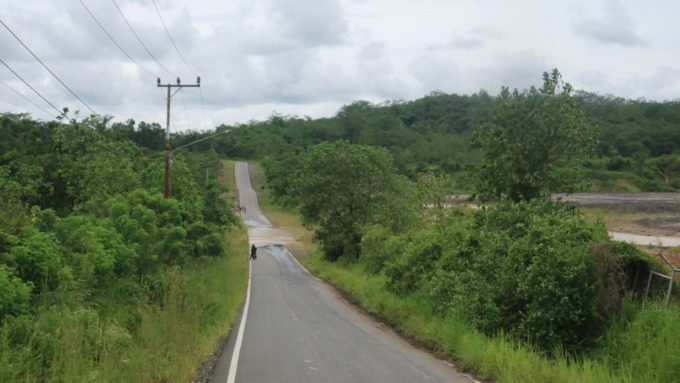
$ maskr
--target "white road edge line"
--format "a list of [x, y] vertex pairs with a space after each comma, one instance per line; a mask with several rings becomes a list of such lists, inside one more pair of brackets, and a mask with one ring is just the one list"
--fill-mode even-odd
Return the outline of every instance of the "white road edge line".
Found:
[[250, 297], [251, 282], [252, 270], [252, 262], [250, 262], [249, 268], [248, 285], [247, 294], [242, 317], [236, 342], [232, 356], [230, 365], [229, 372], [226, 383], [235, 383], [238, 362], [243, 339], [244, 330], [246, 322], [248, 312]]

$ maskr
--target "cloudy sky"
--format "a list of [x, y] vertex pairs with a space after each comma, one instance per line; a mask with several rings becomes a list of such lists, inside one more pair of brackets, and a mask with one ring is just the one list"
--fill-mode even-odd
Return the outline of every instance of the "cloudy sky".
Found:
[[112, 115], [120, 123], [130, 118], [165, 125], [166, 91], [156, 86], [156, 79], [174, 84], [178, 75], [183, 84], [194, 84], [200, 74], [202, 88], [186, 88], [173, 96], [171, 130], [206, 130], [223, 123], [232, 124], [265, 119], [274, 114], [320, 117], [333, 116], [339, 108], [354, 101], [416, 100], [434, 90], [468, 95], [483, 89], [494, 95], [503, 85], [521, 89], [540, 84], [542, 73], [556, 67], [576, 89], [634, 99], [663, 100], [680, 99], [680, 1], [674, 0], [217, 0], [127, 0], [0, 0], [0, 60], [0, 112], [27, 112], [42, 120], [53, 119], [59, 108]]

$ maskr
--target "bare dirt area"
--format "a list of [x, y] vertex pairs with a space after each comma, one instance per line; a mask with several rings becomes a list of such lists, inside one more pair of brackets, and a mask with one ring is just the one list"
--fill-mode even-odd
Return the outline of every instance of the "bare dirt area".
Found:
[[648, 235], [671, 236], [676, 237], [680, 236], [680, 193], [578, 193], [570, 195], [556, 195], [555, 198], [561, 198], [566, 204], [590, 210], [601, 209], [605, 211], [602, 215], [609, 230], [637, 234]]

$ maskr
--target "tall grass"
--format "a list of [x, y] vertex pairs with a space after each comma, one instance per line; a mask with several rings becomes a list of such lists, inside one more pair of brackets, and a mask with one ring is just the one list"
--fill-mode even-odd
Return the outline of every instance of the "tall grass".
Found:
[[152, 301], [142, 297], [136, 301], [115, 290], [96, 297], [75, 296], [71, 293], [53, 292], [39, 304], [37, 316], [7, 319], [0, 329], [0, 382], [189, 382], [194, 375], [198, 366], [217, 350], [217, 339], [227, 334], [234, 322], [244, 298], [247, 279], [247, 261], [245, 255], [248, 247], [247, 236], [244, 227], [228, 234], [231, 256], [199, 259], [188, 267], [169, 269], [163, 283], [163, 299]]
[[316, 253], [301, 260], [311, 272], [328, 281], [343, 291], [370, 313], [389, 323], [404, 335], [442, 357], [452, 361], [459, 370], [466, 371], [492, 382], [537, 382], [591, 383], [612, 382], [680, 382], [680, 310], [676, 307], [666, 310], [662, 304], [650, 304], [643, 307], [627, 301], [625, 313], [611, 328], [590, 355], [571, 356], [563, 354], [559, 347], [555, 347], [554, 355], [549, 357], [526, 344], [503, 334], [493, 337], [488, 337], [472, 328], [453, 314], [443, 317], [437, 315], [416, 295], [401, 297], [391, 293], [385, 287], [384, 276], [367, 274], [360, 263], [329, 263]]

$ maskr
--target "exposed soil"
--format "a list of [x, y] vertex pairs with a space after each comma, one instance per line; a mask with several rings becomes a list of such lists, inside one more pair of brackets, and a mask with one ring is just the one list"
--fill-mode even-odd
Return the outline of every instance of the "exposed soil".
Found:
[[616, 212], [640, 215], [640, 218], [628, 223], [618, 223], [613, 226], [608, 225], [609, 230], [635, 234], [669, 236], [680, 236], [680, 193], [578, 193], [571, 195], [556, 195], [567, 204], [579, 207], [600, 208]]

